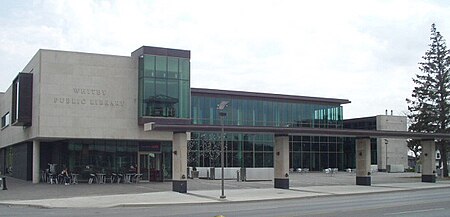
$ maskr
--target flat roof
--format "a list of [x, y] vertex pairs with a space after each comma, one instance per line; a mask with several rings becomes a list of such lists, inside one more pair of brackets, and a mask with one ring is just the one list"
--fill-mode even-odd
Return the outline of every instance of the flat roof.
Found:
[[153, 55], [168, 56], [186, 58], [190, 59], [190, 52], [189, 50], [185, 50], [168, 48], [159, 47], [147, 46], [142, 46], [131, 53], [131, 56], [135, 57], [140, 56], [146, 54]]
[[196, 88], [191, 88], [191, 95], [202, 96], [224, 97], [248, 99], [263, 100], [277, 101], [300, 102], [305, 102], [323, 104], [329, 104], [338, 105], [352, 103], [347, 99], [326, 98], [318, 97], [314, 97], [293, 95], [277, 94], [271, 93], [249, 92], [245, 91], [223, 90], [216, 89]]

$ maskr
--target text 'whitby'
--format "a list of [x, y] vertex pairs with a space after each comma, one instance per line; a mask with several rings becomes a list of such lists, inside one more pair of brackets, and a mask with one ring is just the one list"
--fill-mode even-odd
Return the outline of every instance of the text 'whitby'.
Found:
[[76, 94], [89, 95], [106, 96], [106, 90], [101, 89], [97, 89], [81, 88], [73, 88], [74, 93]]

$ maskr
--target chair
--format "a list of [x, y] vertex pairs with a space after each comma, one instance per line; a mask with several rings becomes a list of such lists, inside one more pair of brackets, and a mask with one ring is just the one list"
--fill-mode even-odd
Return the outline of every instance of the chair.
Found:
[[96, 183], [98, 183], [97, 178], [95, 174], [91, 173], [90, 176], [89, 180], [88, 181], [89, 184], [91, 184], [95, 182]]
[[64, 175], [60, 174], [57, 175], [57, 180], [59, 184], [64, 184], [65, 182], [65, 180]]
[[107, 176], [105, 179], [106, 184], [109, 179], [110, 181], [110, 183], [116, 182], [115, 181], [117, 178], [117, 174], [115, 173], [111, 173], [110, 177], [108, 178]]
[[137, 183], [139, 183], [140, 179], [141, 181], [142, 175], [143, 174], [135, 174], [134, 178], [134, 182]]
[[58, 180], [56, 175], [55, 174], [51, 174], [50, 172], [49, 177], [49, 179], [48, 180], [50, 184], [58, 184]]
[[117, 174], [117, 184], [119, 184], [123, 179], [123, 174]]
[[41, 181], [43, 182], [47, 182], [47, 176], [45, 171], [43, 169], [41, 172]]

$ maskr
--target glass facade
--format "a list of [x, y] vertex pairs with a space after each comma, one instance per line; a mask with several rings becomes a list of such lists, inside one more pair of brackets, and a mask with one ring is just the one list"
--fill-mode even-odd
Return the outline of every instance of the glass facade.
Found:
[[[348, 119], [343, 122], [344, 128], [349, 129], [375, 130], [377, 130], [376, 125], [377, 127], [376, 117], [365, 117], [367, 118]], [[349, 159], [351, 156], [352, 160], [352, 161], [356, 161], [354, 156], [355, 150], [355, 138], [345, 138], [344, 142], [344, 146], [349, 150]], [[370, 139], [371, 147], [371, 164], [376, 166], [377, 162], [377, 138], [372, 138]]]
[[[226, 133], [224, 139], [225, 161], [226, 167], [273, 167], [273, 149], [274, 139], [272, 135], [257, 134], [257, 135], [233, 133]], [[221, 133], [196, 132], [191, 134], [191, 140], [188, 144], [188, 165], [198, 167], [220, 167], [220, 153]]]
[[302, 127], [325, 128], [342, 128], [342, 120], [343, 114], [342, 106], [313, 104], [307, 103], [299, 103], [283, 102], [263, 100], [237, 99], [222, 98], [218, 97], [196, 96], [192, 96], [192, 118], [193, 124], [204, 124], [219, 125], [220, 121], [219, 116], [216, 110], [217, 105], [222, 101], [230, 101], [227, 111], [227, 115], [224, 122], [225, 125], [250, 126], [263, 126], [286, 127]]
[[168, 56], [146, 55], [142, 55], [139, 59], [139, 117], [158, 117], [181, 118], [189, 118], [190, 112], [190, 60], [187, 58], [172, 57]]
[[[41, 144], [41, 164], [44, 169], [49, 164], [57, 164], [57, 172], [66, 167], [72, 172], [79, 174], [81, 180], [87, 180], [90, 173], [103, 173], [109, 175], [113, 173], [125, 174], [129, 171], [131, 167], [138, 168], [138, 157], [143, 153], [157, 155], [160, 160], [151, 168], [161, 170], [162, 178], [166, 180], [172, 178], [172, 146], [171, 142], [165, 141], [141, 141], [119, 140], [67, 140], [58, 142], [46, 142]], [[156, 148], [150, 149], [148, 147], [156, 146]]]
[[[299, 103], [250, 99], [232, 99], [225, 97], [213, 97], [192, 95], [192, 120], [194, 124], [220, 125], [220, 120], [216, 107], [222, 100], [230, 101], [229, 106], [226, 111], [227, 115], [224, 120], [224, 125], [253, 126], [292, 127], [335, 128], [342, 128], [342, 107], [338, 105], [327, 105], [307, 103]], [[320, 170], [326, 168], [345, 168], [343, 138], [337, 137], [305, 136], [290, 136], [290, 168], [308, 168], [312, 170]], [[225, 133], [225, 151], [226, 167], [273, 167], [274, 134], [245, 134]], [[188, 165], [192, 166], [209, 167], [220, 166], [220, 133], [193, 132], [188, 147], [189, 152]]]
[[315, 171], [324, 169], [325, 168], [337, 168], [342, 169], [346, 168], [343, 161], [344, 155], [343, 142], [343, 138], [339, 137], [299, 136], [290, 136], [290, 164], [291, 168], [308, 168]]

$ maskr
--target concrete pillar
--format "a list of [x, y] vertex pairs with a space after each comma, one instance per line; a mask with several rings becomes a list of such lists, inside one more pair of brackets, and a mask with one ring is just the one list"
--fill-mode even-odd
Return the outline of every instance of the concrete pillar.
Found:
[[421, 141], [422, 151], [421, 157], [422, 167], [422, 182], [428, 182], [435, 183], [436, 181], [436, 176], [435, 151], [435, 141], [433, 140], [423, 140]]
[[277, 188], [285, 189], [289, 189], [289, 136], [285, 135], [275, 135], [274, 159], [274, 187]]
[[40, 179], [41, 172], [40, 171], [40, 141], [34, 140], [33, 141], [33, 145], [32, 164], [32, 183], [39, 183]]
[[173, 134], [172, 157], [172, 190], [176, 192], [183, 193], [187, 193], [187, 134], [184, 132], [177, 132]]
[[385, 138], [378, 138], [377, 141], [377, 159], [378, 171], [383, 172], [387, 172], [388, 153], [388, 151], [389, 139]]
[[356, 185], [363, 185], [370, 186], [371, 184], [371, 167], [370, 138], [357, 138], [356, 141]]

